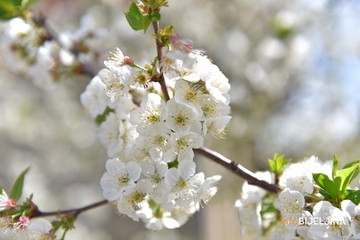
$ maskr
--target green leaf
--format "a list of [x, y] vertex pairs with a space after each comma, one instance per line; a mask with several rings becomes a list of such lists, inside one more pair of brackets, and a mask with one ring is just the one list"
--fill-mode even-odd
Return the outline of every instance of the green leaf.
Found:
[[360, 165], [360, 160], [355, 160], [355, 161], [348, 163], [343, 167], [343, 169], [348, 168], [356, 164], [359, 165]]
[[344, 166], [343, 169], [345, 169], [356, 165], [357, 166], [356, 171], [355, 171], [351, 180], [351, 182], [359, 175], [360, 171], [360, 160], [356, 160], [354, 161], [349, 163]]
[[[334, 200], [336, 199], [338, 195], [338, 191], [335, 184], [326, 174], [320, 173], [313, 173], [313, 176], [314, 180], [327, 194], [331, 196], [331, 199], [328, 200]], [[328, 196], [322, 195], [326, 197]]]
[[152, 21], [160, 21], [161, 17], [160, 13], [156, 11], [152, 12], [151, 12], [150, 16]]
[[7, 20], [13, 18], [15, 15], [16, 10], [14, 5], [8, 0], [0, 0], [0, 19]]
[[325, 197], [325, 198], [330, 200], [330, 199], [334, 198], [330, 195], [328, 195], [330, 194], [323, 189], [321, 187], [319, 190], [319, 193]]
[[354, 179], [354, 175], [359, 171], [359, 166], [357, 165], [353, 165], [352, 167], [346, 168], [339, 171], [338, 172], [337, 174], [339, 178], [341, 178], [340, 192], [344, 194], [346, 190], [350, 184], [353, 179]]
[[23, 187], [24, 179], [25, 175], [29, 169], [29, 167], [22, 172], [21, 173], [16, 180], [11, 190], [9, 198], [10, 197], [12, 199], [19, 200], [20, 196], [21, 198]]
[[347, 191], [345, 199], [351, 200], [355, 205], [358, 205], [360, 202], [360, 190], [347, 190], [346, 193]]
[[11, 0], [12, 4], [17, 7], [20, 7], [22, 4], [23, 0]]
[[268, 163], [271, 170], [271, 171], [275, 173], [275, 175], [280, 175], [288, 164], [291, 162], [291, 159], [288, 159], [284, 160], [284, 155], [280, 156], [276, 153], [275, 152], [273, 159], [274, 160], [268, 159]]
[[333, 166], [332, 171], [332, 175], [333, 179], [335, 179], [337, 175], [338, 167], [339, 162], [337, 157], [338, 156], [334, 155]]
[[126, 12], [125, 15], [128, 22], [132, 29], [137, 30], [145, 29], [144, 30], [145, 33], [151, 22], [151, 17], [142, 15], [137, 5], [133, 2], [132, 2], [129, 9], [129, 12]]

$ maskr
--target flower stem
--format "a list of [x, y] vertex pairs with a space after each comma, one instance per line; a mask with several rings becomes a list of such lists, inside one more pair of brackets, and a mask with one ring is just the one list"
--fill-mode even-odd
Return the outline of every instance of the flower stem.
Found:
[[259, 179], [250, 171], [241, 165], [232, 161], [224, 156], [216, 152], [204, 147], [202, 147], [198, 149], [194, 149], [195, 152], [202, 155], [219, 164], [248, 181], [249, 184], [255, 185], [264, 189], [270, 192], [277, 193], [281, 190], [280, 189], [277, 185], [268, 183], [268, 182]]
[[[162, 69], [162, 64], [161, 66], [162, 60], [162, 48], [163, 46], [161, 42], [156, 38], [157, 55], [159, 67], [160, 74], [160, 78], [159, 82], [161, 86], [162, 91], [164, 95], [165, 100], [168, 101], [170, 98], [167, 88], [165, 80]], [[159, 32], [159, 22], [157, 21], [152, 22], [152, 23], [155, 35], [156, 34]]]

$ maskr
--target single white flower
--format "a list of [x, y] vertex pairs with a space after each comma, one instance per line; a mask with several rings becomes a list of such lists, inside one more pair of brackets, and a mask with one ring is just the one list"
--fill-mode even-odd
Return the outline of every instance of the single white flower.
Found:
[[41, 240], [49, 240], [53, 239], [52, 237], [51, 230], [53, 229], [51, 223], [48, 221], [44, 219], [40, 218], [41, 219], [38, 219], [31, 221], [27, 229], [28, 235], [28, 239]]
[[151, 93], [144, 96], [141, 104], [139, 108], [133, 110], [130, 114], [130, 121], [132, 124], [137, 125], [137, 131], [141, 134], [145, 134], [151, 131], [153, 126], [160, 123], [163, 123], [166, 117], [166, 108], [164, 102], [158, 94]]
[[143, 175], [153, 184], [153, 189], [151, 193], [149, 193], [150, 196], [152, 200], [153, 200], [157, 203], [167, 203], [169, 200], [169, 187], [167, 183], [165, 181], [165, 175], [168, 170], [168, 165], [164, 162], [159, 162], [154, 165], [148, 162], [143, 161], [138, 164], [141, 166]]
[[137, 146], [147, 150], [154, 161], [157, 162], [161, 161], [170, 162], [176, 158], [174, 144], [169, 141], [170, 137], [170, 129], [168, 129], [164, 123], [158, 123], [153, 126], [151, 131], [144, 136], [140, 136], [137, 142]]
[[109, 158], [116, 157], [116, 156], [123, 148], [123, 140], [121, 137], [123, 133], [124, 135], [123, 123], [117, 118], [115, 114], [111, 112], [107, 117], [105, 121], [101, 123], [100, 127], [101, 131], [98, 135], [98, 137], [103, 146], [105, 146], [107, 150], [107, 154]]
[[108, 58], [108, 59], [104, 61], [105, 66], [109, 68], [110, 69], [114, 67], [121, 67], [119, 66], [123, 65], [124, 56], [122, 52], [119, 48], [115, 48], [111, 53], [111, 54]]
[[2, 211], [8, 209], [15, 208], [17, 205], [16, 201], [14, 199], [10, 199], [5, 191], [5, 190], [2, 189], [2, 194], [0, 196], [0, 211]]
[[324, 201], [320, 201], [314, 206], [313, 211], [313, 216], [321, 220], [321, 224], [314, 224], [309, 227], [308, 235], [315, 238], [326, 239], [340, 240], [344, 239], [348, 239], [351, 235], [351, 231], [349, 221], [346, 214], [338, 208], [334, 207], [330, 202]]
[[168, 115], [166, 119], [166, 125], [171, 129], [179, 133], [186, 133], [190, 131], [197, 133], [200, 133], [201, 127], [201, 125], [198, 118], [199, 117], [195, 110], [192, 108], [184, 104], [178, 103], [174, 100], [176, 99], [172, 99], [167, 102]]
[[341, 203], [341, 207], [342, 211], [346, 214], [350, 222], [351, 229], [352, 233], [352, 238], [350, 239], [360, 239], [360, 204], [359, 204], [356, 206], [352, 201], [348, 200], [343, 200]]
[[106, 166], [107, 172], [103, 176], [100, 181], [101, 186], [103, 190], [103, 194], [105, 198], [109, 201], [113, 201], [117, 199], [121, 198], [127, 188], [131, 188], [135, 186], [135, 182], [139, 179], [141, 172], [141, 168], [136, 162], [130, 161], [125, 165], [123, 162], [116, 158], [110, 159], [106, 162]]
[[81, 94], [80, 99], [81, 103], [85, 108], [92, 118], [94, 118], [98, 115], [103, 113], [109, 101], [109, 99], [106, 95], [105, 90], [105, 86], [101, 80], [98, 76], [95, 76], [90, 82], [87, 86], [85, 91]]
[[230, 84], [227, 82], [229, 81], [224, 74], [220, 71], [216, 65], [212, 65], [211, 68], [210, 72], [205, 79], [203, 79], [205, 82], [206, 88], [215, 101], [218, 101], [223, 103], [228, 104], [230, 100], [230, 97], [228, 93], [230, 89]]
[[226, 132], [226, 127], [230, 121], [232, 117], [230, 116], [220, 116], [222, 117], [210, 118], [205, 120], [203, 126], [203, 133], [204, 135], [209, 132], [212, 136], [216, 138], [221, 139], [225, 138]]
[[165, 175], [165, 181], [170, 187], [171, 192], [176, 203], [181, 206], [189, 205], [196, 200], [196, 195], [201, 183], [195, 174], [195, 170], [196, 166], [194, 162], [190, 160], [186, 160], [179, 162], [178, 168], [172, 168], [167, 171]]
[[226, 104], [219, 102], [214, 101], [212, 98], [203, 98], [202, 101], [199, 101], [200, 105], [203, 115], [204, 120], [207, 119], [215, 118], [219, 118], [228, 115], [230, 112], [230, 106]]
[[263, 235], [262, 234], [262, 218], [260, 213], [262, 208], [261, 203], [262, 202], [254, 202], [252, 198], [243, 197], [235, 202], [235, 207], [237, 208], [240, 225], [240, 232], [241, 236], [245, 236], [251, 233], [253, 233], [259, 236]]
[[299, 217], [303, 216], [304, 211], [305, 201], [304, 197], [300, 192], [291, 190], [287, 188], [281, 192], [274, 202], [274, 207], [278, 209], [281, 213], [281, 216], [283, 220], [294, 219], [299, 219]]
[[57, 50], [57, 53], [59, 47], [57, 43], [48, 41], [38, 48], [37, 55], [37, 61], [30, 67], [29, 72], [33, 80], [34, 85], [39, 87], [44, 90], [48, 90], [54, 86], [55, 82], [59, 76], [56, 72], [56, 64], [55, 57], [59, 56], [53, 56], [53, 52]]
[[142, 213], [143, 208], [147, 208], [148, 207], [147, 198], [148, 194], [152, 191], [152, 183], [147, 179], [145, 179], [140, 181], [135, 185], [133, 185], [126, 189], [125, 190], [123, 194], [119, 200], [117, 204], [117, 208], [119, 212], [126, 215], [136, 221], [140, 220], [138, 214]]
[[289, 164], [285, 169], [281, 177], [279, 182], [280, 186], [301, 192], [303, 194], [307, 193], [308, 194], [312, 194], [314, 187], [314, 182], [313, 178], [312, 173], [320, 172], [322, 164], [317, 157], [312, 156], [304, 161], [299, 163]]
[[128, 87], [126, 83], [126, 79], [131, 76], [131, 69], [128, 65], [123, 67], [115, 68], [109, 70], [107, 69], [102, 69], [98, 74], [98, 75], [106, 87], [105, 86], [106, 94], [113, 102], [120, 96], [122, 96], [128, 94]]
[[189, 133], [173, 133], [171, 134], [170, 143], [174, 146], [178, 159], [176, 159], [180, 162], [184, 160], [191, 160], [195, 157], [194, 156], [193, 148], [197, 149], [203, 146], [203, 142], [204, 140], [202, 136], [198, 134], [191, 132], [187, 132]]
[[203, 80], [204, 81], [209, 72], [209, 70], [212, 66], [212, 64], [208, 57], [200, 54], [193, 54], [193, 56], [196, 60], [193, 64], [191, 69], [179, 69], [183, 76], [183, 79], [192, 82], [197, 82], [201, 80]]
[[218, 189], [217, 188], [215, 185], [220, 181], [221, 177], [220, 175], [216, 175], [211, 177], [206, 178], [204, 182], [202, 184], [198, 192], [198, 199], [199, 203], [203, 202], [203, 203], [207, 204], [217, 192]]
[[193, 84], [189, 82], [182, 80], [178, 80], [175, 85], [174, 90], [176, 92], [175, 97], [176, 102], [185, 104], [191, 107], [197, 112], [198, 116], [202, 116], [203, 115], [200, 103], [202, 103], [201, 102], [204, 97], [204, 92], [203, 94], [201, 83], [198, 84], [194, 83]]

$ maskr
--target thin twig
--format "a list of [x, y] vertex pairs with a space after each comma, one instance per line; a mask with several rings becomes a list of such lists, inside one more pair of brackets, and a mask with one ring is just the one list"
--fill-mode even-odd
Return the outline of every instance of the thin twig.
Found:
[[43, 212], [37, 209], [32, 213], [31, 217], [37, 217], [54, 216], [60, 214], [64, 215], [67, 214], [71, 214], [75, 217], [83, 212], [87, 211], [100, 206], [107, 204], [108, 202], [107, 200], [104, 200], [97, 202], [81, 208], [72, 209], [68, 210], [62, 210], [50, 212]]
[[224, 156], [216, 152], [204, 147], [202, 147], [198, 149], [194, 149], [195, 152], [202, 155], [219, 164], [248, 181], [249, 184], [258, 186], [270, 192], [276, 193], [279, 192], [280, 188], [278, 186], [259, 179], [250, 171], [241, 165], [232, 161]]
[[[162, 48], [163, 46], [161, 42], [157, 39], [156, 38], [157, 55], [159, 67], [160, 73], [160, 78], [159, 82], [161, 86], [162, 91], [164, 95], [165, 100], [167, 101], [170, 99], [166, 84], [162, 69]], [[152, 22], [152, 23], [155, 35], [156, 34], [157, 34], [159, 30], [159, 22], [157, 21]]]

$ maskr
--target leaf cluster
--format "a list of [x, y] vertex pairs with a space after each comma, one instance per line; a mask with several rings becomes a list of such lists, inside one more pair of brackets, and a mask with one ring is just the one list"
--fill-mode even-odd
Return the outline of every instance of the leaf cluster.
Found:
[[339, 205], [342, 201], [346, 199], [350, 200], [356, 204], [356, 205], [360, 203], [360, 189], [354, 190], [348, 188], [352, 181], [359, 175], [360, 171], [360, 160], [356, 160], [352, 162], [347, 164], [340, 170], [338, 170], [339, 161], [336, 155], [334, 157], [332, 171], [332, 179], [327, 175], [323, 173], [313, 173], [314, 180], [319, 187], [320, 194], [324, 196], [326, 200], [330, 201], [335, 205]]
[[165, 6], [167, 6], [167, 2], [162, 0], [143, 0], [141, 4], [137, 5], [134, 1], [130, 5], [129, 12], [125, 12], [125, 16], [128, 22], [132, 29], [136, 30], [144, 30], [144, 32], [146, 32], [151, 23], [159, 21], [161, 18], [160, 11], [160, 7]]
[[291, 162], [291, 159], [284, 159], [284, 155], [279, 156], [278, 153], [275, 153], [272, 160], [270, 159], [268, 159], [268, 163], [271, 171], [276, 175], [274, 176], [280, 176], [284, 170], [287, 165]]

